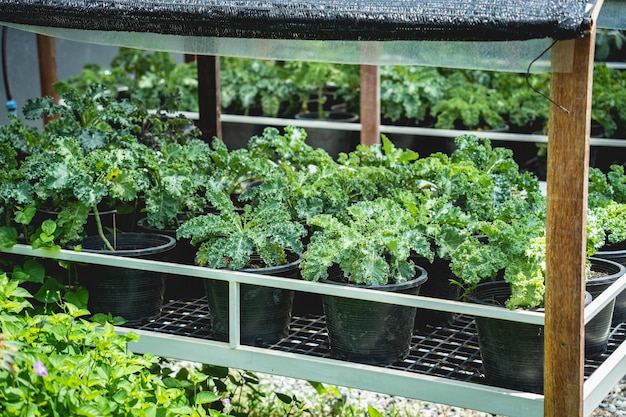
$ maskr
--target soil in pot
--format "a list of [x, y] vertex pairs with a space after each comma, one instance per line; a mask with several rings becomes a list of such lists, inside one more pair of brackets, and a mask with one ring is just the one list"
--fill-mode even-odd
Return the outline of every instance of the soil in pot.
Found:
[[[620, 264], [626, 267], [626, 241], [614, 244], [607, 245], [594, 254], [594, 258], [606, 259]], [[626, 321], [626, 289], [616, 296], [615, 305], [613, 312], [612, 325], [616, 326]]]
[[[476, 317], [475, 322], [486, 382], [490, 385], [526, 392], [543, 393], [544, 365], [544, 326], [485, 317]], [[479, 284], [473, 294], [467, 297], [467, 301], [480, 304], [504, 306], [505, 301], [511, 296], [510, 285], [503, 281], [493, 281]], [[591, 294], [586, 293], [585, 306], [591, 302]]]
[[[593, 318], [589, 321], [585, 327], [585, 357], [594, 357], [599, 356], [605, 352], [608, 346], [608, 341], [615, 303], [615, 298], [606, 306]], [[593, 297], [597, 297], [626, 272], [626, 267], [620, 264], [606, 259], [591, 257], [591, 268], [594, 275], [586, 281], [586, 289]]]
[[[168, 274], [166, 279], [164, 296], [164, 300], [192, 300], [200, 298], [204, 293], [204, 279], [172, 274]], [[190, 243], [190, 239], [178, 239], [175, 247], [170, 253], [167, 261], [188, 265], [194, 265], [194, 258], [196, 250]], [[157, 234], [164, 234], [176, 239], [176, 232], [175, 228], [165, 230], [161, 230], [153, 227], [147, 222], [147, 218], [143, 218], [138, 221], [137, 227], [141, 232]]]
[[[323, 295], [322, 299], [329, 339], [331, 354], [334, 358], [367, 364], [384, 365], [404, 359], [409, 353], [414, 324], [416, 308], [391, 304], [333, 296]], [[427, 281], [427, 271], [418, 266], [416, 276], [413, 280], [399, 284], [392, 284], [381, 286], [358, 286], [368, 289], [418, 295], [422, 284]], [[351, 285], [328, 280], [324, 283], [340, 285]]]
[[[107, 313], [125, 318], [130, 324], [138, 324], [160, 315], [162, 306], [166, 274], [154, 272], [100, 265], [77, 265], [77, 272], [78, 282], [89, 290], [88, 307], [91, 313]], [[176, 239], [166, 235], [140, 233], [128, 233], [115, 236], [116, 246], [116, 251], [112, 252], [104, 248], [101, 236], [91, 236], [81, 240], [82, 251], [117, 256], [167, 261], [169, 253], [176, 247]], [[113, 242], [113, 236], [108, 234], [107, 239]]]
[[[247, 345], [255, 345], [259, 346], [274, 343], [287, 336], [289, 331], [294, 292], [290, 290], [247, 284], [240, 284], [240, 343]], [[229, 281], [205, 280], [205, 285], [211, 318], [213, 336], [218, 340], [227, 341], [229, 337]], [[290, 254], [288, 264], [275, 267], [253, 268], [242, 269], [241, 272], [269, 275], [291, 278], [297, 278], [299, 273], [298, 266], [302, 259], [298, 255]]]
[[[314, 148], [321, 148], [328, 152], [335, 160], [340, 153], [347, 153], [355, 149], [359, 140], [358, 135], [355, 135], [353, 131], [306, 127], [305, 130], [307, 134], [306, 143]], [[298, 113], [294, 118], [304, 120], [321, 120], [335, 122], [350, 123], [358, 121], [358, 115], [353, 113], [337, 112], [330, 112], [326, 118], [320, 118], [318, 112], [310, 112], [308, 113]]]

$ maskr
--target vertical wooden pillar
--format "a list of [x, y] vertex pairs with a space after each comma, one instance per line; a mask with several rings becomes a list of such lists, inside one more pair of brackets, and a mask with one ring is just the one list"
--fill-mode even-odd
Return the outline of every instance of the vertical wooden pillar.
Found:
[[586, 38], [556, 42], [552, 52], [551, 98], [569, 111], [567, 112], [551, 104], [548, 129], [547, 212], [547, 256], [545, 346], [544, 417], [558, 416], [583, 417], [584, 349], [584, 301], [585, 279], [587, 195], [593, 58], [595, 38], [595, 30]]
[[198, 83], [199, 105], [199, 127], [202, 132], [202, 136], [205, 141], [209, 141], [216, 136], [222, 139], [221, 120], [221, 107], [220, 92], [219, 69], [220, 65], [219, 57], [213, 56], [197, 55], [197, 62]]
[[[53, 84], [58, 81], [57, 70], [56, 56], [55, 39], [50, 37], [38, 34], [36, 36], [38, 57], [41, 95], [42, 97], [47, 96], [53, 97], [55, 102], [58, 102], [59, 97], [54, 91]], [[49, 117], [44, 117], [44, 125], [49, 121]]]
[[362, 65], [360, 73], [361, 75], [360, 115], [361, 125], [361, 143], [368, 146], [375, 144], [380, 142], [380, 90], [379, 67], [371, 65]]

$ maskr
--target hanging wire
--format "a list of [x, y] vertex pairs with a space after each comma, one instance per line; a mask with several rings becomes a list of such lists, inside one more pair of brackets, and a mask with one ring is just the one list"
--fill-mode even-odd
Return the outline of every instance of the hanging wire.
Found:
[[528, 87], [543, 97], [563, 111], [567, 114], [570, 114], [570, 111], [541, 91], [531, 85], [530, 80], [530, 72], [532, 65], [540, 59], [556, 44], [557, 40], [554, 40], [540, 55], [535, 58], [529, 63], [525, 76]]

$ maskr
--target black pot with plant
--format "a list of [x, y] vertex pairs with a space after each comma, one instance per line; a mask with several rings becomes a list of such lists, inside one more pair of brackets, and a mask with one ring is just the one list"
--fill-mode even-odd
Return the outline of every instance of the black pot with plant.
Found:
[[[381, 291], [395, 291], [417, 295], [420, 287], [427, 279], [426, 271], [412, 262], [411, 257], [413, 252], [428, 257], [432, 256], [428, 240], [418, 231], [409, 212], [397, 202], [387, 198], [379, 198], [372, 201], [362, 201], [348, 207], [346, 216], [338, 217], [324, 214], [311, 218], [307, 223], [316, 228], [303, 256], [304, 260], [301, 266], [301, 275], [305, 280], [326, 282], [341, 285], [351, 285]], [[387, 364], [403, 359], [409, 352], [416, 308], [331, 296], [322, 296], [329, 337], [331, 355], [337, 358], [372, 364]]]
[[[201, 266], [281, 276], [296, 277], [302, 246], [301, 240], [305, 233], [303, 225], [292, 220], [291, 213], [281, 202], [265, 198], [246, 205], [241, 209], [236, 208], [229, 196], [222, 192], [216, 192], [208, 196], [216, 212], [197, 216], [186, 221], [177, 230], [177, 237], [191, 239], [191, 244], [197, 246], [196, 263]], [[241, 342], [247, 344], [265, 344], [274, 343], [287, 334], [293, 298], [293, 291], [254, 285], [242, 285], [240, 302], [241, 324]], [[228, 339], [228, 282], [208, 281], [206, 286], [214, 336], [220, 340]]]
[[[615, 298], [585, 325], [585, 355], [588, 357], [597, 357], [604, 353], [607, 349], [610, 330], [614, 312], [615, 302]], [[626, 267], [616, 262], [606, 259], [594, 257], [589, 257], [590, 273], [586, 283], [586, 289], [594, 298], [603, 293], [606, 289], [626, 272]]]
[[[543, 393], [544, 375], [544, 326], [532, 324], [486, 317], [476, 317], [475, 321], [485, 378], [488, 384], [510, 389], [527, 392]], [[501, 281], [479, 283], [467, 300], [474, 303], [493, 306], [504, 306], [511, 296], [511, 287], [509, 283]], [[589, 304], [592, 299], [591, 294], [586, 293], [585, 305]], [[534, 310], [540, 312], [544, 310], [539, 308]]]
[[[132, 324], [138, 324], [159, 316], [162, 308], [165, 284], [167, 274], [103, 265], [91, 265], [87, 266], [77, 265], [76, 271], [79, 284], [85, 286], [89, 292], [88, 305], [90, 312], [109, 314], [113, 316], [120, 316]], [[107, 248], [99, 235], [84, 238], [78, 245], [70, 245], [72, 249], [92, 253], [103, 254], [119, 257], [128, 257], [164, 261], [168, 261], [168, 256], [176, 246], [176, 240], [171, 236], [156, 234], [132, 233], [120, 233], [115, 235], [106, 235], [108, 241], [114, 245], [114, 251]]]

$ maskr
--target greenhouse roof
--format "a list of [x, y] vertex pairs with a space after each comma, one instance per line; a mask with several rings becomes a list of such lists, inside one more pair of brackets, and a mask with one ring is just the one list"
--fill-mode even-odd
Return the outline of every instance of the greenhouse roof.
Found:
[[[543, 53], [552, 41], [582, 37], [596, 24], [593, 18], [602, 4], [619, 5], [619, 0], [298, 0], [0, 0], [0, 24], [57, 38], [100, 44], [194, 54], [369, 64], [420, 65], [526, 71], [529, 63], [541, 55], [542, 59], [533, 64], [533, 71], [545, 71], [549, 66], [549, 54]], [[610, 13], [611, 27], [623, 25], [622, 8], [612, 8]], [[599, 21], [607, 20], [600, 14]]]
[[276, 39], [355, 40], [473, 40], [518, 40], [544, 38], [568, 39], [580, 36], [591, 27], [590, 15], [595, 1], [590, 0], [373, 0], [290, 0], [97, 0], [0, 0], [0, 19], [8, 23], [76, 29], [130, 32], [142, 32], [188, 36]]

